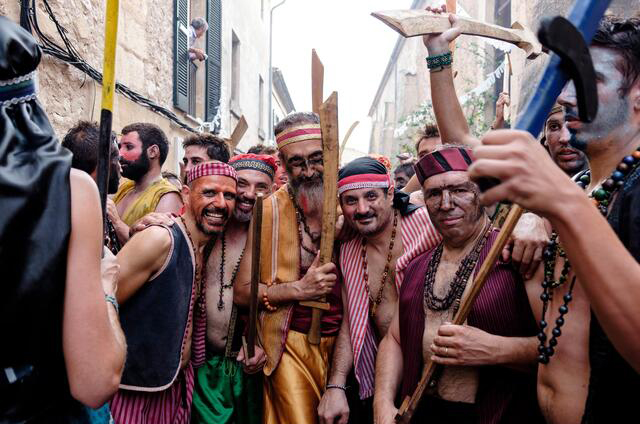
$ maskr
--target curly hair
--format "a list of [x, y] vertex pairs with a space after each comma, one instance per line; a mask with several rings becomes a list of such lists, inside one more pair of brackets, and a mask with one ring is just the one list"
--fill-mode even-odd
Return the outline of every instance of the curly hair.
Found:
[[206, 153], [210, 160], [217, 160], [224, 163], [228, 163], [231, 156], [229, 144], [221, 138], [209, 133], [202, 133], [188, 136], [183, 142], [183, 149], [192, 146], [198, 146], [206, 149]]
[[164, 164], [168, 154], [169, 148], [169, 142], [164, 132], [157, 125], [150, 123], [134, 123], [124, 127], [121, 131], [123, 135], [133, 132], [137, 132], [138, 136], [141, 140], [143, 149], [145, 150], [153, 145], [157, 145], [160, 153], [160, 165]]
[[424, 129], [418, 132], [417, 139], [415, 144], [415, 148], [416, 154], [419, 150], [420, 142], [425, 138], [429, 138], [440, 137], [439, 129], [436, 124], [426, 124]]

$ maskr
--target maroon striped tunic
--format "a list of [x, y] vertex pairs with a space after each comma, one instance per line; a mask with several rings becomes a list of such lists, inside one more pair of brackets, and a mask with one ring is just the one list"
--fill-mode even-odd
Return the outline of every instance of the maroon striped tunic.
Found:
[[[512, 269], [511, 265], [499, 261], [490, 274], [473, 307], [468, 319], [468, 325], [476, 327], [492, 334], [509, 337], [520, 337], [533, 336], [538, 332], [524, 286], [519, 275]], [[476, 404], [480, 423], [532, 423], [543, 422], [537, 405], [535, 373], [526, 374], [502, 366], [487, 366], [479, 368], [480, 378]], [[420, 378], [423, 366], [422, 343], [425, 322], [424, 301], [424, 277], [434, 249], [415, 258], [408, 266], [404, 281], [400, 290], [399, 305], [400, 332], [403, 363], [402, 398], [412, 394]], [[476, 267], [476, 272], [486, 257], [498, 234], [498, 230], [494, 230], [485, 244]]]

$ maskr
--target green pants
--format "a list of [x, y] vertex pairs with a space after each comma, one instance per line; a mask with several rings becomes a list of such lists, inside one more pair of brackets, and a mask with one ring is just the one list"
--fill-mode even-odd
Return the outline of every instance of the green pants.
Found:
[[217, 355], [207, 360], [204, 365], [196, 370], [195, 386], [193, 394], [192, 423], [217, 424], [260, 424], [262, 419], [262, 372], [252, 375], [244, 373], [241, 364], [230, 358], [225, 359], [223, 355]]

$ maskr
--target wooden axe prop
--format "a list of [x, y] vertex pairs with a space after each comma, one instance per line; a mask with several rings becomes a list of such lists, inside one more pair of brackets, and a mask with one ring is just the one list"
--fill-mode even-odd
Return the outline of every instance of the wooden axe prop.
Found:
[[[576, 0], [567, 19], [560, 16], [544, 20], [538, 34], [540, 42], [547, 48], [555, 53], [548, 64], [534, 93], [541, 94], [532, 96], [515, 128], [527, 131], [537, 137], [545, 122], [548, 114], [565, 84], [571, 79], [576, 87], [580, 119], [585, 122], [591, 122], [597, 114], [598, 102], [595, 72], [589, 51], [589, 43], [595, 33], [599, 22], [609, 4], [609, 0]], [[455, 324], [463, 324], [498, 255], [504, 246], [523, 211], [519, 205], [513, 205], [499, 236], [482, 265], [469, 295], [462, 304], [454, 320]], [[401, 423], [409, 423], [426, 387], [434, 387], [437, 383], [433, 378], [435, 367], [433, 363], [427, 362], [421, 379], [412, 396], [404, 401], [395, 420]], [[498, 179], [492, 181], [483, 179], [483, 181], [477, 181], [481, 188], [486, 188], [499, 183]]]
[[235, 127], [228, 141], [232, 151], [233, 152], [238, 145], [248, 128], [248, 125], [244, 115], [242, 115]]
[[247, 358], [252, 358], [255, 354], [255, 343], [257, 331], [258, 298], [260, 278], [261, 238], [262, 221], [263, 213], [263, 193], [257, 193], [256, 202], [253, 211], [252, 230], [252, 238], [253, 242], [252, 246], [251, 277], [249, 313], [249, 318], [245, 352]]
[[[405, 37], [412, 37], [443, 32], [452, 27], [447, 14], [434, 14], [425, 10], [392, 10], [371, 13], [373, 16], [379, 19]], [[542, 53], [542, 46], [532, 31], [516, 21], [511, 28], [499, 26], [468, 18], [458, 17], [458, 21], [463, 34], [485, 37], [503, 41], [513, 44], [525, 51], [529, 59], [533, 59]]]
[[[326, 102], [322, 104], [324, 68], [315, 50], [312, 50], [312, 101], [313, 111], [319, 114], [320, 118], [322, 133], [323, 163], [323, 186], [324, 190], [320, 253], [320, 265], [331, 262], [332, 258], [335, 233], [335, 225], [337, 214], [337, 181], [339, 154], [338, 125], [337, 93], [333, 93]], [[311, 324], [307, 338], [310, 344], [320, 344], [321, 334], [321, 319], [323, 310], [329, 310], [330, 306], [326, 301], [326, 297], [323, 297], [317, 301], [306, 301], [300, 302], [301, 305], [313, 308]]]

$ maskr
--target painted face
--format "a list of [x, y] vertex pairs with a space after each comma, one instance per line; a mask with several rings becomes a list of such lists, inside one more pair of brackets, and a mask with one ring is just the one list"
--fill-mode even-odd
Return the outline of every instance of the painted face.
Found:
[[586, 158], [583, 152], [570, 146], [571, 134], [564, 122], [564, 113], [560, 111], [551, 115], [547, 120], [545, 127], [546, 138], [545, 143], [554, 162], [568, 175], [572, 176], [586, 167]]
[[622, 58], [614, 50], [598, 47], [591, 47], [590, 50], [596, 74], [599, 106], [597, 115], [593, 122], [587, 124], [578, 120], [577, 105], [575, 87], [572, 81], [564, 88], [557, 102], [565, 107], [565, 118], [568, 129], [576, 136], [570, 141], [573, 146], [587, 152], [590, 145], [594, 145], [600, 142], [608, 140], [617, 133], [623, 133], [627, 131], [630, 109], [629, 98], [621, 96], [620, 90], [623, 79], [622, 73], [618, 69], [617, 65]]
[[263, 172], [249, 169], [237, 171], [238, 178], [237, 187], [237, 194], [236, 203], [234, 211], [234, 218], [240, 222], [247, 222], [251, 220], [253, 208], [258, 194], [262, 193], [266, 197], [272, 193], [273, 182], [269, 176]]
[[119, 158], [118, 146], [114, 143], [111, 149], [110, 168], [109, 175], [108, 190], [108, 194], [113, 194], [117, 192], [119, 185], [121, 172], [121, 168]]
[[408, 182], [410, 178], [405, 172], [401, 172], [397, 171], [394, 174], [394, 180], [395, 186], [398, 190], [402, 190], [406, 185]]
[[185, 184], [186, 182], [186, 176], [190, 170], [198, 164], [210, 161], [205, 147], [192, 145], [185, 148], [185, 151], [183, 159], [183, 171], [185, 175]]
[[477, 185], [470, 180], [467, 171], [451, 171], [429, 177], [423, 182], [423, 191], [425, 204], [430, 215], [431, 220], [446, 242], [457, 244], [463, 243], [473, 235], [485, 211], [480, 204], [478, 196], [479, 192]]
[[320, 139], [314, 139], [295, 143], [285, 146], [280, 150], [281, 156], [288, 174], [290, 184], [294, 191], [299, 205], [306, 211], [321, 209], [323, 190], [322, 183], [323, 169], [322, 148]]
[[199, 231], [209, 236], [220, 234], [224, 228], [235, 207], [236, 195], [236, 183], [234, 179], [226, 176], [209, 176], [196, 179], [191, 185], [186, 194], [186, 203], [194, 218]]
[[147, 152], [143, 147], [142, 141], [140, 139], [137, 132], [134, 131], [122, 136], [120, 140], [119, 147], [120, 161], [122, 168], [122, 175], [125, 177], [134, 181], [139, 181], [149, 170], [150, 164]]
[[275, 160], [277, 167], [274, 179], [274, 182], [278, 188], [279, 188], [288, 182], [288, 176], [286, 170], [282, 164], [278, 152], [272, 156]]
[[392, 205], [393, 199], [393, 189], [366, 188], [345, 191], [340, 197], [341, 206], [345, 220], [363, 236], [368, 237], [376, 235], [383, 231], [390, 221], [393, 213]]
[[425, 155], [434, 151], [438, 146], [442, 145], [441, 137], [430, 137], [428, 138], [423, 138], [420, 142], [418, 146], [418, 150], [417, 152], [418, 158], [422, 158]]

